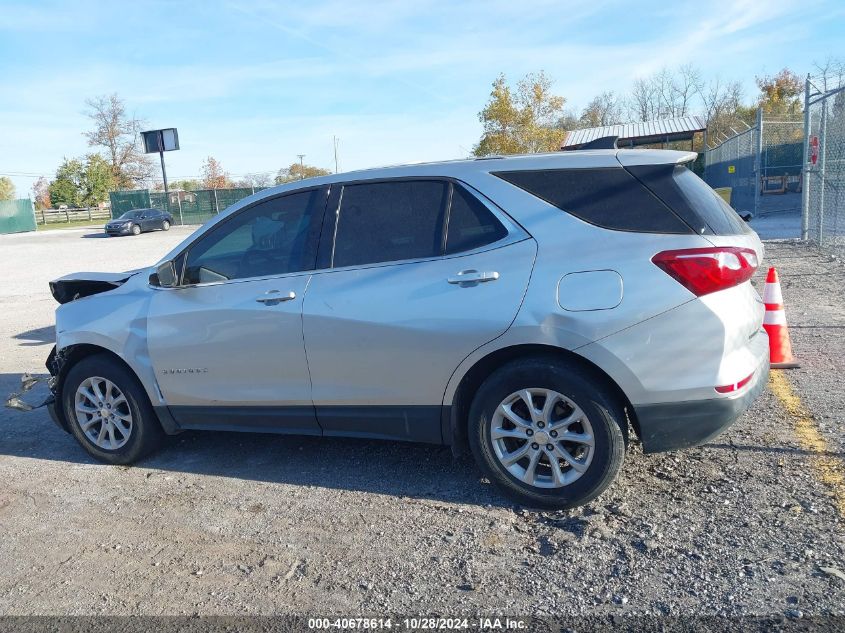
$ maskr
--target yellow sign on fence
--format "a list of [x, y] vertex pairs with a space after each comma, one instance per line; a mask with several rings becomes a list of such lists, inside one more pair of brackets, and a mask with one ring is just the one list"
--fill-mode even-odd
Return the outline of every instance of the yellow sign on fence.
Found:
[[736, 169], [734, 165], [729, 165], [728, 168], [728, 173], [732, 174], [735, 173]]

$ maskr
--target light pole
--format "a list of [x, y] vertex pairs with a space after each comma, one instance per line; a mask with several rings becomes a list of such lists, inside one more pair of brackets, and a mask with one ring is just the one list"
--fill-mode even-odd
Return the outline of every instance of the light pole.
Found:
[[298, 156], [300, 163], [301, 170], [300, 171], [300, 180], [304, 179], [304, 164], [303, 162], [304, 154], [300, 154], [296, 155]]

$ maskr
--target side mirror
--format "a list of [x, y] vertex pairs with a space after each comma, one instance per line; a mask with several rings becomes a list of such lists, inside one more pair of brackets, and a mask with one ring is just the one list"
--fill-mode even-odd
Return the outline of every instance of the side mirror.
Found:
[[156, 268], [156, 272], [151, 275], [150, 279], [150, 283], [159, 287], [168, 288], [176, 287], [178, 282], [174, 262], [172, 261], [165, 261]]

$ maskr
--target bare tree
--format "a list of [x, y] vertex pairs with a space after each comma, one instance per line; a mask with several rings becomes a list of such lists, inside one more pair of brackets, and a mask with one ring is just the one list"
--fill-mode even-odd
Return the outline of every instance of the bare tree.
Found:
[[653, 78], [637, 78], [634, 82], [630, 94], [628, 108], [632, 119], [638, 121], [647, 121], [659, 118], [659, 93]]
[[717, 77], [706, 84], [701, 84], [697, 91], [700, 100], [703, 106], [710, 144], [714, 144], [725, 138], [747, 129], [754, 116], [754, 108], [749, 108], [742, 105], [742, 90], [739, 82], [731, 82], [725, 83]]
[[845, 58], [828, 56], [821, 62], [816, 61], [812, 63], [815, 72], [811, 73], [820, 85], [818, 87], [825, 91], [845, 85]]
[[582, 112], [579, 118], [578, 123], [580, 127], [602, 127], [617, 124], [622, 122], [622, 110], [620, 106], [619, 100], [614, 92], [610, 91], [606, 91], [597, 96], [592, 99]]
[[86, 100], [86, 115], [94, 122], [94, 129], [84, 133], [90, 147], [102, 148], [109, 163], [117, 186], [127, 188], [136, 186], [150, 179], [153, 172], [153, 164], [143, 152], [139, 134], [144, 125], [143, 121], [133, 116], [128, 116], [122, 99], [116, 94], [100, 96]]

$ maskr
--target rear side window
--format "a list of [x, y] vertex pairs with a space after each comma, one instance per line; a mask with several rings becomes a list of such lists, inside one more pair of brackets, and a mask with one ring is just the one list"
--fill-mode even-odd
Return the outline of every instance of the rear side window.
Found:
[[489, 209], [462, 187], [455, 185], [452, 196], [447, 229], [446, 253], [451, 254], [471, 250], [498, 241], [507, 235], [507, 231], [498, 219], [491, 213]]
[[724, 235], [735, 235], [750, 232], [750, 228], [729, 205], [724, 202], [708, 185], [684, 165], [660, 164], [631, 166], [627, 169], [682, 218], [699, 234]]
[[501, 172], [493, 174], [564, 211], [589, 223], [605, 228], [624, 231], [670, 233], [691, 233], [691, 228], [640, 182], [623, 168], [613, 168], [548, 170]]
[[438, 256], [441, 252], [447, 184], [439, 181], [397, 181], [366, 184], [347, 185], [343, 189], [337, 224], [333, 260], [333, 267], [339, 267]]

